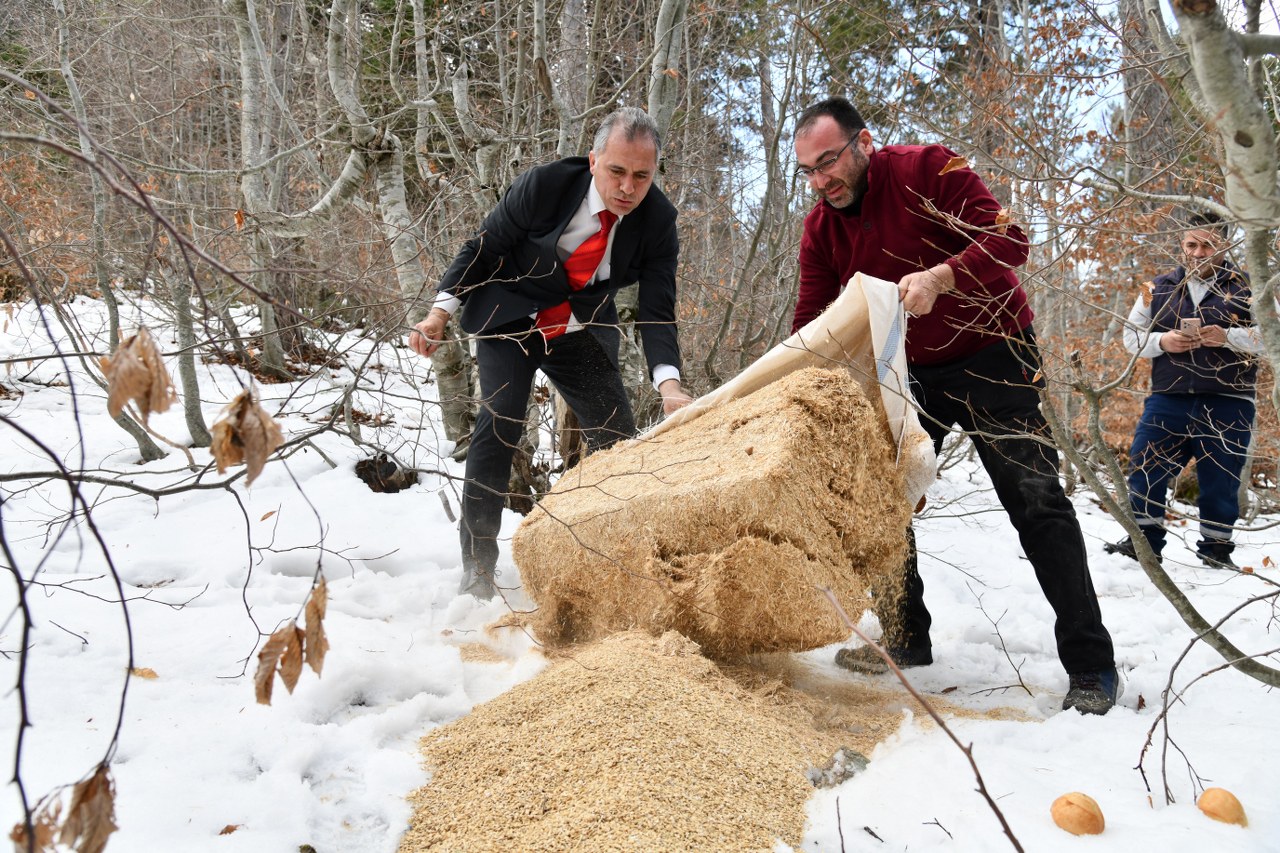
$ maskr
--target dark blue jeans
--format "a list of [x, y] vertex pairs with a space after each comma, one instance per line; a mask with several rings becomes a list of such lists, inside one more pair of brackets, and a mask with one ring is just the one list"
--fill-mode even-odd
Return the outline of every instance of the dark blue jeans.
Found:
[[[1019, 338], [994, 344], [972, 355], [942, 365], [910, 366], [912, 389], [922, 410], [922, 422], [938, 449], [954, 425], [969, 434], [1056, 617], [1054, 631], [1060, 660], [1068, 673], [1100, 672], [1114, 667], [1113, 643], [1104, 625], [1089, 572], [1083, 537], [1073, 508], [1060, 483], [1058, 457], [1039, 407], [1038, 351], [1030, 327]], [[925, 605], [912, 536], [905, 574], [905, 591], [895, 604], [890, 595], [877, 609], [883, 624], [901, 626], [887, 631], [884, 643], [914, 652], [929, 648], [930, 615]]]
[[1168, 485], [1192, 458], [1196, 459], [1201, 533], [1205, 540], [1229, 540], [1238, 517], [1238, 493], [1251, 433], [1256, 404], [1249, 400], [1225, 395], [1156, 393], [1149, 396], [1135, 432], [1130, 456], [1132, 471], [1128, 479], [1131, 508], [1156, 553], [1160, 553], [1167, 535], [1162, 523], [1166, 513]]
[[522, 436], [532, 382], [539, 368], [558, 390], [580, 421], [588, 453], [635, 434], [635, 426], [621, 375], [593, 334], [585, 330], [564, 334], [546, 344], [541, 334], [532, 330], [529, 320], [479, 339], [476, 348], [481, 400], [466, 463], [460, 534], [463, 564], [468, 577], [479, 574], [491, 576], [498, 557], [498, 536], [514, 453]]

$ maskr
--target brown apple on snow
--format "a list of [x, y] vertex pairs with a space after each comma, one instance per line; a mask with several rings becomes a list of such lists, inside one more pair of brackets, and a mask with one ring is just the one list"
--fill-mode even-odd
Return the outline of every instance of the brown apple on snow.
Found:
[[1102, 812], [1096, 801], [1087, 795], [1079, 792], [1071, 792], [1058, 797], [1051, 806], [1051, 816], [1057, 826], [1075, 835], [1098, 834], [1105, 829], [1105, 821]]
[[1230, 792], [1222, 788], [1213, 787], [1205, 789], [1197, 803], [1201, 811], [1211, 818], [1219, 821], [1236, 824], [1246, 828], [1248, 824], [1246, 815], [1240, 801]]

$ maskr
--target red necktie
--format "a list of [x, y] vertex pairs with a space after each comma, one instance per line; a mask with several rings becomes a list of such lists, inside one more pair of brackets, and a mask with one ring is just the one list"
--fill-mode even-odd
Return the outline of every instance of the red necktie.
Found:
[[[599, 231], [581, 244], [563, 263], [570, 286], [575, 291], [583, 288], [596, 271], [604, 256], [611, 228], [618, 217], [607, 209], [599, 212], [601, 227]], [[535, 326], [548, 341], [564, 333], [571, 315], [570, 305], [567, 301], [537, 312]]]

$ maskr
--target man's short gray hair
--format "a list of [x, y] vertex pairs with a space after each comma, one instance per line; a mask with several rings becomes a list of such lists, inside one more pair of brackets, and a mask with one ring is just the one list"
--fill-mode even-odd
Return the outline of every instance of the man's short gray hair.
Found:
[[602, 122], [594, 138], [592, 150], [598, 154], [603, 152], [610, 137], [615, 132], [622, 133], [624, 141], [633, 142], [639, 137], [647, 137], [654, 143], [655, 153], [661, 152], [661, 137], [656, 123], [644, 110], [634, 107], [623, 107], [609, 114]]

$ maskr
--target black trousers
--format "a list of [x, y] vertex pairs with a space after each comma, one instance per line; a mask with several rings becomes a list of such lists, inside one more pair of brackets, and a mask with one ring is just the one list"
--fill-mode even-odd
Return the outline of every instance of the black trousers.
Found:
[[[1026, 328], [1019, 339], [1000, 342], [968, 357], [940, 365], [910, 367], [912, 389], [922, 410], [922, 422], [938, 449], [953, 425], [969, 434], [1037, 577], [1040, 587], [1056, 615], [1054, 630], [1060, 660], [1068, 673], [1098, 672], [1115, 666], [1113, 644], [1104, 625], [1088, 568], [1084, 541], [1075, 512], [1060, 483], [1058, 451], [1047, 439], [1049, 431], [1039, 408], [1039, 358], [1032, 328]], [[928, 649], [931, 618], [923, 599], [923, 582], [918, 572], [913, 531], [908, 531], [912, 547], [906, 565], [904, 595], [882, 597], [884, 610], [876, 609], [886, 629], [885, 644], [902, 650]]]
[[514, 454], [523, 432], [531, 386], [536, 371], [541, 369], [577, 416], [582, 427], [588, 453], [635, 434], [634, 421], [620, 373], [595, 337], [587, 329], [562, 335], [547, 343], [539, 332], [532, 330], [532, 321], [522, 321], [491, 333], [476, 343], [481, 401], [466, 462], [460, 533], [463, 564], [468, 576], [491, 575], [498, 558], [497, 537]]

